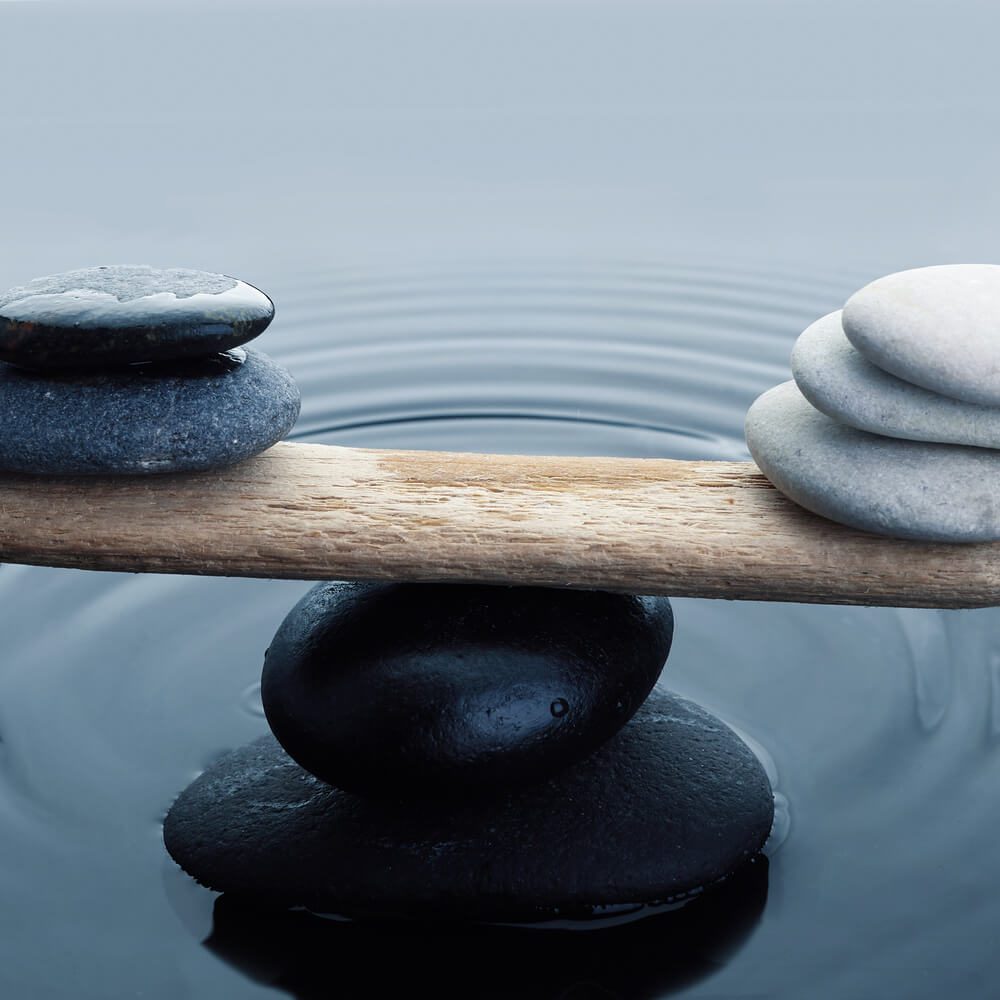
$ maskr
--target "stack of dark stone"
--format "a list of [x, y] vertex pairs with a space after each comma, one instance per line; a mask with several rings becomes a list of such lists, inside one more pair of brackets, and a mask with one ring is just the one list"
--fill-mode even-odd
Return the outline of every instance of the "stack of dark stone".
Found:
[[263, 354], [240, 346], [263, 332], [274, 316], [273, 303], [262, 291], [232, 277], [183, 269], [159, 270], [143, 266], [112, 266], [83, 269], [36, 280], [0, 295], [0, 470], [41, 474], [139, 474], [198, 471], [233, 464], [266, 449], [286, 435], [299, 415], [299, 393], [290, 374]]
[[687, 700], [654, 688], [672, 644], [673, 615], [667, 598], [556, 589], [445, 585], [324, 583], [312, 589], [286, 617], [265, 656], [261, 696], [272, 733], [216, 762], [180, 795], [165, 820], [164, 837], [169, 852], [187, 873], [212, 889], [268, 905], [356, 917], [407, 917], [530, 923], [658, 912], [658, 905], [682, 902], [723, 879], [759, 851], [770, 831], [774, 804], [767, 776], [751, 750], [724, 724]]

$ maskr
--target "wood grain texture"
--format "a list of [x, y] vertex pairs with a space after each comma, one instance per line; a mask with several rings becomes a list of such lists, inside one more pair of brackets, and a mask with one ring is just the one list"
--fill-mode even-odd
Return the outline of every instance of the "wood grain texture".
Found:
[[952, 545], [891, 540], [842, 527], [802, 510], [778, 494], [751, 463], [383, 451], [284, 442], [251, 461], [215, 473], [112, 479], [0, 475], [0, 561], [102, 570], [312, 579], [383, 579], [549, 585], [716, 598], [931, 607], [973, 607], [1000, 604], [1000, 544]]

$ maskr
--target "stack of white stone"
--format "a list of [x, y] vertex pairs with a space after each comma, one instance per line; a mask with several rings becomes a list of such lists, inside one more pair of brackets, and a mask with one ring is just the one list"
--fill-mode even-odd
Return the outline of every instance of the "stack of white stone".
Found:
[[897, 537], [933, 541], [973, 542], [1000, 539], [1000, 265], [946, 265], [910, 270], [880, 278], [855, 293], [842, 309], [818, 320], [799, 337], [792, 354], [793, 379], [762, 394], [749, 409], [746, 422], [747, 445], [761, 470], [782, 493], [809, 510], [849, 526]]

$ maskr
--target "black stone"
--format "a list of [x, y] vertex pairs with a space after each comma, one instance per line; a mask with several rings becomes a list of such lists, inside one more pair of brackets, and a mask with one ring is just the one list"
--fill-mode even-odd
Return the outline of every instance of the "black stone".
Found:
[[758, 927], [768, 893], [768, 860], [758, 854], [723, 882], [683, 906], [633, 919], [622, 917], [588, 923], [584, 935], [575, 924], [548, 925], [541, 934], [536, 927], [442, 922], [328, 920], [305, 911], [268, 908], [227, 894], [215, 899], [211, 934], [204, 942], [206, 948], [256, 982], [302, 1000], [330, 1000], [331, 996], [350, 998], [400, 998], [423, 995], [438, 1000], [634, 1000], [660, 998], [717, 973]]
[[289, 373], [262, 353], [239, 349], [197, 361], [138, 365], [108, 373], [41, 373], [0, 363], [0, 470], [40, 474], [143, 474], [205, 470], [239, 462], [267, 448], [285, 436], [298, 418], [299, 392]]
[[77, 270], [42, 278], [0, 294], [0, 360], [36, 369], [93, 370], [121, 364], [208, 356], [240, 345], [261, 334], [274, 316], [273, 302], [261, 291], [246, 283], [224, 275], [181, 269], [156, 269], [145, 266], [109, 266]]
[[262, 681], [263, 705], [272, 731], [297, 763], [329, 783], [362, 794], [431, 794], [459, 789], [489, 791], [501, 784], [538, 780], [585, 756], [616, 733], [641, 705], [658, 678], [670, 649], [674, 621], [668, 598], [548, 588], [422, 584], [323, 583], [311, 590], [286, 617], [267, 652]]
[[168, 851], [183, 869], [207, 887], [267, 905], [358, 917], [532, 921], [607, 916], [609, 910], [680, 901], [727, 876], [761, 849], [773, 821], [773, 798], [765, 771], [746, 745], [722, 723], [691, 702], [656, 691], [628, 724], [596, 753], [543, 782], [498, 791], [493, 797], [432, 804], [406, 797], [390, 801], [359, 797], [325, 784], [296, 765], [270, 734], [218, 761], [181, 794], [165, 818], [164, 839]]

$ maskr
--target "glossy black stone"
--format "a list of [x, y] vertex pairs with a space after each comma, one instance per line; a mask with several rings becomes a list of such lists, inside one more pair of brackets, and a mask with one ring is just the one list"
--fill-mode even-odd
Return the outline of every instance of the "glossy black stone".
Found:
[[445, 922], [328, 920], [302, 910], [284, 910], [259, 906], [244, 898], [224, 894], [215, 901], [211, 934], [203, 942], [210, 951], [261, 984], [301, 1000], [331, 1000], [331, 984], [336, 983], [336, 997], [387, 1000], [423, 995], [438, 1000], [645, 1000], [661, 999], [716, 973], [758, 928], [768, 893], [768, 860], [760, 853], [718, 885], [682, 906], [634, 919], [622, 916], [586, 923], [587, 933], [579, 933], [580, 925], [561, 921], [539, 933], [538, 927]]
[[299, 391], [288, 372], [262, 353], [239, 349], [207, 359], [133, 366], [107, 373], [41, 373], [0, 363], [0, 470], [44, 475], [142, 474], [195, 471], [221, 467], [246, 459], [284, 438], [299, 414]]
[[277, 631], [265, 659], [261, 696], [272, 732], [299, 764], [331, 784], [362, 794], [424, 794], [454, 790], [490, 792], [496, 785], [539, 780], [590, 753], [624, 725], [652, 689], [670, 650], [673, 622], [669, 599], [550, 588], [408, 584], [321, 583], [295, 606]]
[[302, 906], [317, 912], [363, 917], [532, 921], [602, 916], [641, 905], [680, 901], [725, 877], [758, 852], [767, 838], [773, 818], [773, 797], [764, 769], [746, 745], [724, 724], [691, 702], [657, 690], [623, 729], [592, 755], [543, 782], [495, 791], [493, 796], [431, 803], [410, 797], [391, 800], [363, 798], [329, 786], [299, 767], [270, 734], [222, 758], [180, 794], [164, 821], [165, 846], [180, 866], [204, 886], [271, 906]]
[[224, 275], [183, 269], [156, 269], [146, 266], [107, 266], [77, 270], [42, 278], [0, 294], [0, 360], [34, 369], [93, 370], [121, 364], [207, 356], [239, 346], [261, 334], [274, 316], [274, 305], [263, 292], [244, 282]]

